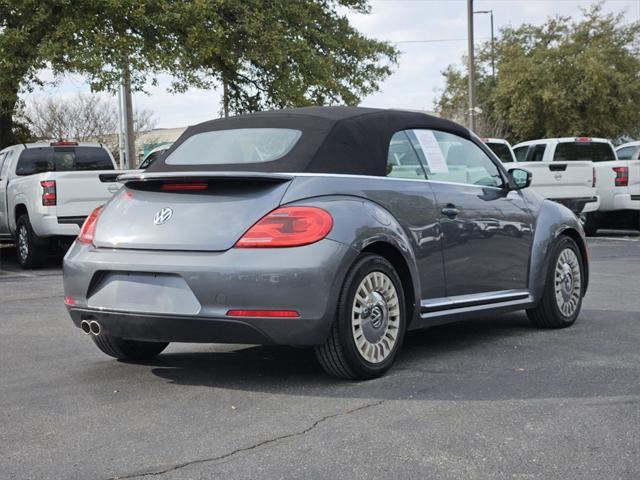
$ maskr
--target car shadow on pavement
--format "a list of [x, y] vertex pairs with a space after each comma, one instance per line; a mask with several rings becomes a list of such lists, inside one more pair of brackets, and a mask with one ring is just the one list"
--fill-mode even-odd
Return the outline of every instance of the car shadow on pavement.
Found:
[[16, 272], [31, 272], [31, 273], [54, 270], [59, 270], [62, 266], [62, 262], [65, 252], [58, 248], [52, 251], [52, 253], [47, 256], [43, 265], [38, 270], [23, 270], [18, 263], [16, 250], [14, 244], [0, 244], [0, 275], [2, 274]]
[[518, 313], [469, 322], [441, 326], [409, 333], [395, 366], [383, 378], [358, 382], [335, 379], [325, 374], [317, 363], [311, 350], [282, 347], [247, 347], [225, 352], [166, 353], [144, 364], [150, 366], [153, 374], [172, 383], [281, 394], [354, 398], [434, 400], [485, 400], [531, 398], [599, 397], [605, 395], [637, 394], [640, 389], [632, 378], [638, 373], [638, 369], [620, 370], [614, 365], [581, 365], [581, 353], [571, 352], [576, 358], [567, 358], [568, 338], [581, 327], [552, 331], [540, 331], [530, 327], [524, 314]]

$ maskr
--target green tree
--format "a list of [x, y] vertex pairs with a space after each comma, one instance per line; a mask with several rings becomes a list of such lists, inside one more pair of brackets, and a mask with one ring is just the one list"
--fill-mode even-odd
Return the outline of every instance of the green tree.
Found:
[[0, 148], [14, 141], [14, 120], [20, 93], [42, 83], [37, 74], [44, 68], [51, 68], [54, 73], [75, 72], [85, 75], [94, 91], [113, 90], [119, 83], [123, 72], [129, 72], [133, 88], [140, 91], [150, 79], [154, 83], [159, 73], [168, 73], [174, 77], [173, 89], [180, 91], [192, 86], [209, 87], [225, 83], [225, 104], [231, 112], [242, 112], [264, 108], [297, 105], [335, 103], [356, 104], [362, 96], [376, 90], [380, 81], [387, 76], [396, 60], [397, 51], [388, 44], [367, 38], [355, 30], [341, 12], [344, 7], [363, 13], [369, 12], [368, 0], [192, 0], [0, 0]]
[[[542, 26], [527, 25], [502, 29], [496, 48], [497, 75], [494, 80], [490, 74], [490, 50], [488, 44], [482, 47], [478, 55], [477, 90], [478, 104], [481, 109], [479, 134], [494, 135], [496, 131], [516, 141], [548, 137], [587, 135], [613, 138], [640, 133], [640, 22], [626, 23], [623, 15], [604, 14], [600, 2], [583, 12], [583, 16], [578, 22], [566, 17], [549, 18]], [[445, 78], [445, 90], [436, 102], [436, 107], [443, 115], [463, 119], [466, 112], [466, 73], [450, 66], [443, 74]]]

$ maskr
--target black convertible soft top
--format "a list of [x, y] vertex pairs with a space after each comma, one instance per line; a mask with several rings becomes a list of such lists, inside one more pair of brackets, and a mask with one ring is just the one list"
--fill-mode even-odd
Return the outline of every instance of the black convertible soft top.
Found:
[[[453, 122], [418, 112], [355, 107], [308, 107], [262, 112], [208, 121], [188, 128], [165, 155], [148, 168], [146, 172], [211, 171], [236, 171], [349, 174], [385, 176], [388, 150], [391, 137], [400, 130], [413, 129], [431, 129], [451, 132], [469, 140], [470, 135], [467, 129]], [[164, 163], [167, 156], [189, 137], [204, 132], [241, 128], [285, 128], [301, 130], [302, 136], [290, 151], [282, 157], [269, 162], [204, 165], [174, 165]]]

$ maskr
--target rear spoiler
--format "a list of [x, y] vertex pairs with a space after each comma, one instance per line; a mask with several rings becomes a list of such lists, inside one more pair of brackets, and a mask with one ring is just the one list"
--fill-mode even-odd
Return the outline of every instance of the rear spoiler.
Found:
[[[220, 172], [169, 172], [129, 173], [116, 175], [118, 181], [125, 184], [131, 182], [162, 182], [169, 181], [173, 182], [188, 181], [235, 181], [239, 180], [250, 181], [256, 181], [270, 183], [283, 183], [291, 180], [296, 176], [292, 174], [278, 173], [252, 172], [236, 172], [222, 171]], [[112, 175], [107, 173], [105, 176]], [[102, 179], [101, 174], [101, 181], [107, 181]]]

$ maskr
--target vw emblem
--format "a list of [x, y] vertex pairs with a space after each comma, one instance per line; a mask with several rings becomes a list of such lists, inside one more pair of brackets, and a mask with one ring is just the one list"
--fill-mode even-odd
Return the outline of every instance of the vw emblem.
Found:
[[169, 207], [165, 207], [155, 213], [153, 221], [155, 225], [161, 225], [165, 223], [171, 218], [173, 214], [173, 210]]

